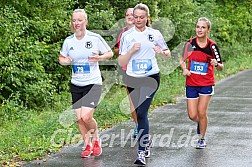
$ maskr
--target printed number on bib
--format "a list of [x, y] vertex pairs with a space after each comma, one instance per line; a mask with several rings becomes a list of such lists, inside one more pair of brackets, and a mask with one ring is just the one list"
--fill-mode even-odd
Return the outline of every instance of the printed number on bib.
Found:
[[208, 71], [208, 63], [201, 62], [191, 61], [190, 70], [190, 72], [195, 74], [206, 75]]
[[85, 63], [87, 64], [77, 65], [72, 65], [73, 72], [77, 74], [85, 74], [90, 73], [90, 67], [89, 63]]
[[132, 62], [132, 70], [134, 73], [138, 73], [142, 74], [140, 73], [145, 73], [151, 70], [152, 68], [152, 64], [151, 59], [134, 59]]

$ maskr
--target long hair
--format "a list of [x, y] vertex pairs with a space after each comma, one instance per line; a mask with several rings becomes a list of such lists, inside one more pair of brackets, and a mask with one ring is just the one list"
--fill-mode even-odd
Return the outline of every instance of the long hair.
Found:
[[148, 6], [142, 3], [140, 3], [135, 6], [133, 11], [137, 9], [138, 9], [142, 10], [146, 12], [148, 17], [146, 24], [146, 26], [150, 27], [150, 19], [149, 18], [150, 14]]

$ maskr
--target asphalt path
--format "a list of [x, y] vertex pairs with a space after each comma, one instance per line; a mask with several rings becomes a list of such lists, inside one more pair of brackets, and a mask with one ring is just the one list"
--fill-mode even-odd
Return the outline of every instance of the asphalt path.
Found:
[[[252, 68], [222, 80], [215, 85], [215, 94], [212, 98], [208, 112], [209, 123], [207, 133], [207, 147], [204, 149], [195, 149], [195, 142], [197, 137], [196, 132], [196, 124], [188, 119], [186, 108], [186, 101], [184, 97], [178, 98], [177, 103], [173, 105], [169, 104], [153, 110], [149, 116], [150, 126], [150, 132], [154, 144], [151, 150], [151, 157], [147, 159], [146, 167], [214, 167], [247, 167], [252, 166], [252, 114], [251, 110], [252, 106]], [[137, 146], [136, 141], [131, 139], [131, 135], [134, 128], [134, 123], [129, 121], [102, 132], [101, 136], [103, 140], [103, 154], [99, 157], [92, 157], [81, 159], [80, 155], [83, 144], [74, 145], [65, 147], [59, 153], [52, 155], [45, 161], [33, 161], [23, 165], [29, 167], [39, 166], [48, 167], [131, 167], [137, 166], [133, 164], [136, 157]]]

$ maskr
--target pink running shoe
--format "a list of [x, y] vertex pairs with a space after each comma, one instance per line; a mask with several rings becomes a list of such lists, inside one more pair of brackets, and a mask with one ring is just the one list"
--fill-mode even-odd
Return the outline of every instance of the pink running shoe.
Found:
[[87, 158], [88, 157], [92, 154], [93, 150], [92, 151], [92, 146], [88, 144], [87, 146], [86, 144], [86, 147], [84, 151], [82, 151], [81, 156], [83, 158]]
[[102, 152], [101, 141], [102, 140], [95, 140], [94, 143], [93, 151], [93, 155], [97, 157], [98, 156], [100, 156]]

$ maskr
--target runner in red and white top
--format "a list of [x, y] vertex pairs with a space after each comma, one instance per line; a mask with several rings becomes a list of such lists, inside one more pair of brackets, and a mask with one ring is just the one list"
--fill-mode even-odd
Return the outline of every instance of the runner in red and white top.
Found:
[[[197, 134], [199, 134], [199, 139], [196, 145], [196, 148], [206, 148], [206, 138], [205, 136], [208, 122], [207, 111], [208, 107], [211, 97], [214, 93], [214, 86], [215, 82], [214, 75], [214, 67], [219, 71], [223, 70], [224, 66], [222, 62], [219, 50], [217, 44], [207, 37], [209, 31], [210, 33], [211, 24], [208, 18], [199, 18], [196, 24], [195, 31], [196, 29], [196, 37], [191, 39], [185, 44], [184, 51], [183, 55], [180, 62], [180, 65], [183, 70], [183, 75], [186, 76], [186, 89], [187, 105], [188, 115], [190, 119], [198, 123], [197, 130]], [[188, 62], [186, 67], [186, 61]]]
[[206, 38], [207, 42], [205, 46], [201, 48], [198, 41], [199, 39], [200, 38], [196, 37], [191, 39], [186, 43], [184, 51], [183, 60], [184, 62], [187, 58], [188, 60], [188, 69], [191, 73], [190, 77], [187, 77], [186, 81], [186, 85], [191, 86], [213, 86], [215, 81], [214, 76], [214, 66], [210, 64], [211, 59], [216, 59], [217, 63], [219, 63], [215, 65], [219, 65], [223, 63], [222, 62], [220, 55], [219, 49], [215, 42], [208, 38]]

